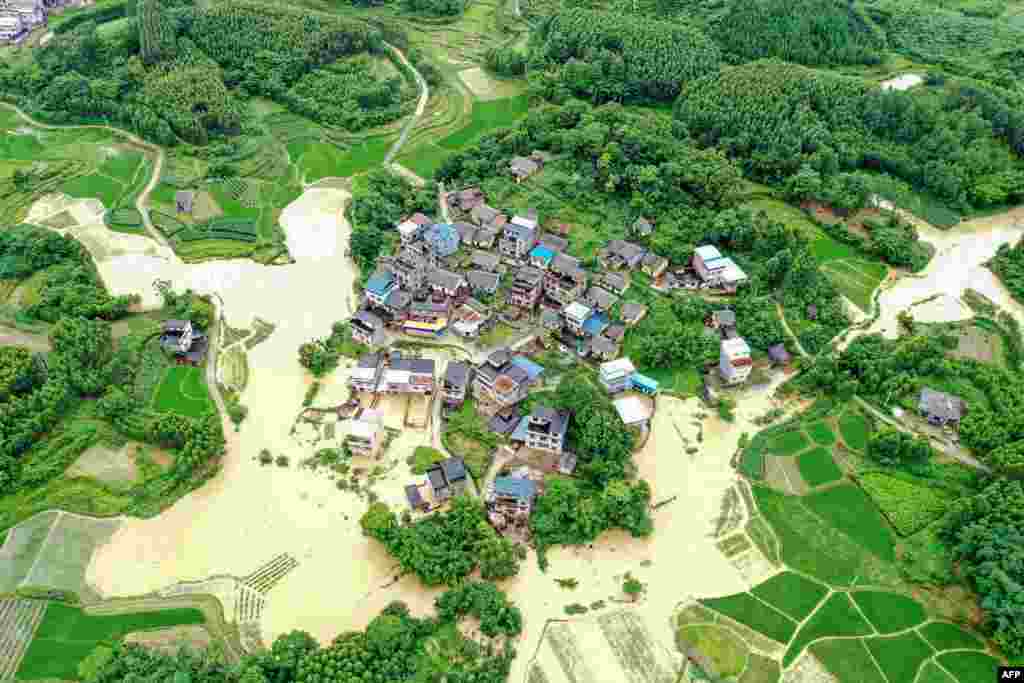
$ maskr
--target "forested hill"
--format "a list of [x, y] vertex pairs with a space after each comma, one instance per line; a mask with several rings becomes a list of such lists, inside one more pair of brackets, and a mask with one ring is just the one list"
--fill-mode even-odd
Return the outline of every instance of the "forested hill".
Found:
[[860, 4], [847, 0], [733, 0], [724, 14], [715, 21], [712, 34], [732, 62], [740, 62], [772, 57], [807, 65], [850, 64], [877, 64], [882, 60], [881, 50], [886, 47], [886, 37]]
[[399, 76], [378, 77], [366, 55], [383, 52], [380, 33], [364, 22], [280, 4], [237, 0], [197, 5], [191, 0], [128, 0], [132, 15], [111, 21], [107, 15], [91, 14], [106, 23], [84, 21], [58, 33], [45, 47], [33, 53], [34, 59], [0, 63], [0, 91], [15, 97], [21, 105], [54, 122], [103, 120], [131, 129], [160, 144], [171, 145], [181, 140], [204, 146], [212, 137], [236, 135], [245, 127], [246, 98], [262, 95], [321, 123], [356, 130], [393, 121], [407, 110], [415, 90]]
[[542, 23], [536, 36], [537, 57], [550, 65], [561, 65], [561, 79], [574, 94], [602, 101], [670, 100], [677, 95], [682, 84], [717, 70], [721, 62], [720, 50], [701, 30], [684, 24], [661, 21], [646, 17], [583, 9], [568, 9], [556, 13]]
[[741, 163], [747, 175], [769, 182], [784, 182], [806, 167], [831, 180], [842, 171], [865, 169], [886, 172], [961, 208], [1004, 204], [1024, 200], [1024, 111], [1009, 93], [958, 82], [935, 80], [926, 89], [903, 92], [885, 91], [864, 81], [779, 61], [765, 60], [721, 70], [684, 86], [675, 108], [675, 115], [702, 145], [719, 147]]

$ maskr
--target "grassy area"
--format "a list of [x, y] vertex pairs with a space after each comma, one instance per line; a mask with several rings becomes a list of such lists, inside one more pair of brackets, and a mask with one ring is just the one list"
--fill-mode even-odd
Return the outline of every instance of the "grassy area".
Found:
[[909, 536], [917, 532], [944, 516], [951, 503], [957, 496], [949, 490], [929, 485], [928, 480], [915, 478], [911, 473], [898, 472], [868, 471], [858, 474], [860, 486], [867, 493], [901, 536]]
[[836, 440], [836, 436], [831, 426], [824, 419], [807, 424], [805, 428], [808, 434], [814, 442], [820, 445], [829, 446], [833, 444]]
[[774, 660], [752, 652], [749, 656], [747, 667], [739, 680], [739, 683], [778, 683], [781, 675], [779, 664]]
[[789, 645], [783, 659], [783, 665], [787, 666], [794, 661], [806, 647], [815, 641], [824, 638], [837, 637], [863, 636], [872, 634], [871, 627], [856, 609], [846, 593], [834, 593], [813, 615], [802, 627]]
[[862, 451], [865, 449], [868, 439], [870, 426], [866, 418], [859, 411], [849, 410], [839, 418], [839, 430], [844, 444], [851, 449]]
[[727, 616], [780, 643], [785, 643], [789, 641], [796, 629], [796, 623], [786, 615], [762, 602], [748, 593], [741, 593], [730, 596], [701, 600], [702, 604]]
[[851, 594], [854, 601], [868, 620], [879, 633], [886, 634], [893, 633], [919, 625], [926, 620], [926, 615], [923, 607], [915, 600], [907, 596], [887, 591], [856, 591]]
[[484, 134], [496, 129], [513, 125], [516, 121], [527, 113], [529, 104], [528, 97], [524, 94], [515, 97], [499, 99], [490, 101], [475, 101], [472, 108], [472, 112], [469, 124], [457, 131], [439, 140], [437, 144], [441, 147], [450, 150], [458, 150], [475, 141]]
[[800, 430], [793, 430], [784, 432], [769, 440], [765, 448], [766, 452], [776, 455], [784, 456], [793, 455], [807, 447], [809, 444], [808, 438], [804, 432]]
[[161, 412], [173, 412], [190, 417], [199, 417], [211, 411], [212, 405], [202, 368], [189, 366], [175, 366], [167, 370], [156, 392], [154, 408]]
[[895, 560], [895, 539], [887, 524], [866, 494], [859, 488], [853, 485], [846, 484], [809, 495], [804, 498], [807, 507], [813, 512], [881, 559], [891, 562]]
[[930, 622], [919, 630], [924, 637], [936, 650], [959, 649], [971, 649], [984, 650], [984, 643], [974, 635], [953, 624], [942, 622]]
[[442, 164], [453, 152], [442, 148], [432, 143], [428, 142], [416, 146], [412, 150], [398, 157], [397, 161], [423, 179], [430, 181]]
[[694, 368], [647, 368], [643, 367], [638, 369], [638, 372], [658, 381], [660, 390], [672, 392], [684, 396], [691, 396], [699, 393], [703, 385], [703, 379], [700, 373]]
[[827, 593], [827, 588], [821, 584], [789, 571], [776, 575], [751, 590], [754, 595], [786, 614], [796, 621], [800, 621], [809, 615]]
[[685, 642], [709, 659], [713, 666], [715, 673], [723, 678], [735, 676], [741, 673], [746, 665], [749, 652], [743, 641], [731, 632], [723, 628], [712, 625], [689, 625], [679, 629], [677, 636], [677, 642]]
[[888, 683], [874, 663], [863, 641], [859, 639], [847, 639], [845, 640], [827, 640], [816, 643], [810, 647], [811, 651], [832, 674], [842, 683]]
[[94, 616], [86, 615], [82, 609], [58, 603], [49, 603], [44, 617], [21, 663], [17, 675], [18, 679], [58, 679], [73, 680], [78, 678], [78, 664], [100, 644], [120, 637], [131, 632], [188, 624], [201, 624], [205, 621], [201, 611], [194, 609], [172, 609], [134, 614]]
[[915, 632], [910, 632], [892, 637], [867, 639], [866, 643], [879, 667], [890, 681], [914, 681], [919, 669], [924, 662], [932, 656], [933, 651], [927, 643]]
[[425, 446], [416, 447], [412, 456], [412, 464], [411, 469], [413, 474], [422, 475], [434, 464], [445, 460], [445, 455], [441, 452], [433, 448]]
[[443, 442], [448, 451], [457, 456], [462, 457], [475, 480], [481, 481], [489, 466], [493, 453], [499, 442], [499, 438], [488, 428], [486, 419], [478, 413], [473, 399], [468, 397], [462, 406], [448, 415], [442, 436]]
[[810, 487], [814, 487], [840, 480], [843, 474], [834, 461], [830, 448], [816, 447], [797, 456], [797, 464], [801, 476]]
[[970, 683], [994, 680], [999, 662], [991, 656], [978, 652], [948, 652], [938, 656], [938, 662], [961, 683]]

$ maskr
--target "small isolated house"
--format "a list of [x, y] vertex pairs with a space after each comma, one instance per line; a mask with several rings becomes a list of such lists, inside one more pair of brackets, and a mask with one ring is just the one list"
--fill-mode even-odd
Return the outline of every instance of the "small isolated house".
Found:
[[413, 484], [405, 485], [405, 491], [406, 499], [411, 509], [415, 511], [425, 512], [429, 509], [429, 505], [422, 495], [420, 486]]
[[162, 347], [173, 354], [179, 362], [195, 365], [199, 365], [204, 360], [208, 345], [208, 338], [188, 320], [166, 320], [163, 325], [160, 341]]
[[774, 365], [787, 365], [791, 360], [791, 356], [783, 344], [779, 343], [769, 347], [767, 350], [768, 357]]
[[509, 163], [509, 169], [511, 174], [517, 183], [519, 183], [533, 176], [543, 168], [544, 163], [543, 156], [538, 152], [534, 152], [528, 157], [514, 157]]
[[957, 426], [966, 412], [966, 404], [960, 397], [924, 387], [920, 393], [918, 406], [920, 414], [926, 418], [929, 423], [940, 426], [952, 425]]
[[373, 457], [379, 454], [384, 442], [384, 436], [383, 417], [380, 411], [370, 408], [365, 408], [356, 417], [351, 420], [349, 433], [345, 440], [345, 445], [353, 454], [366, 457]]
[[722, 340], [720, 346], [720, 354], [719, 371], [724, 381], [728, 384], [738, 384], [744, 382], [748, 377], [752, 369], [753, 363], [749, 346], [745, 340], [739, 337]]
[[603, 387], [611, 394], [619, 393], [630, 389], [632, 385], [632, 377], [635, 372], [635, 368], [630, 359], [626, 357], [603, 363], [599, 366], [599, 380]]
[[465, 492], [468, 485], [468, 477], [464, 462], [461, 458], [451, 457], [428, 467], [426, 474], [434, 501], [440, 503]]
[[625, 302], [621, 308], [621, 316], [624, 323], [631, 326], [640, 322], [646, 315], [647, 311], [647, 307], [643, 304], [631, 302]]
[[177, 213], [192, 214], [194, 205], [194, 192], [190, 190], [181, 190], [175, 193], [175, 201]]

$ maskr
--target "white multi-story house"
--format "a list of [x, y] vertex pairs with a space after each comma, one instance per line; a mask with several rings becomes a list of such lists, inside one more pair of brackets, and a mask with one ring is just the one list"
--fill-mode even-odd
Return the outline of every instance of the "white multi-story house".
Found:
[[719, 371], [724, 381], [728, 384], [738, 384], [744, 382], [750, 374], [753, 364], [750, 348], [746, 341], [740, 337], [722, 339], [720, 347], [720, 354]]
[[635, 372], [635, 368], [629, 358], [621, 358], [616, 360], [602, 363], [599, 368], [599, 379], [603, 387], [611, 394], [629, 390], [632, 386], [632, 378]]
[[378, 455], [384, 443], [384, 431], [382, 414], [375, 409], [367, 408], [361, 411], [358, 416], [351, 420], [349, 433], [345, 440], [345, 444], [352, 453], [359, 456], [370, 457]]
[[574, 334], [578, 336], [583, 336], [584, 332], [583, 325], [592, 313], [592, 309], [578, 301], [570, 303], [564, 307], [562, 313], [566, 323], [566, 327]]

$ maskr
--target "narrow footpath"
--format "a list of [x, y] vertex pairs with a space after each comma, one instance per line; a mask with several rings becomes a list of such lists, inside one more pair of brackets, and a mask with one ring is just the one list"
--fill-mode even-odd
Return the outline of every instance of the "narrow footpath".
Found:
[[420, 91], [420, 95], [416, 110], [409, 118], [403, 127], [398, 139], [392, 146], [385, 157], [384, 164], [390, 166], [407, 140], [413, 128], [422, 116], [425, 110], [429, 97], [429, 87], [425, 79], [407, 58], [405, 54], [395, 46], [385, 43], [386, 47], [405, 65], [412, 71]]

